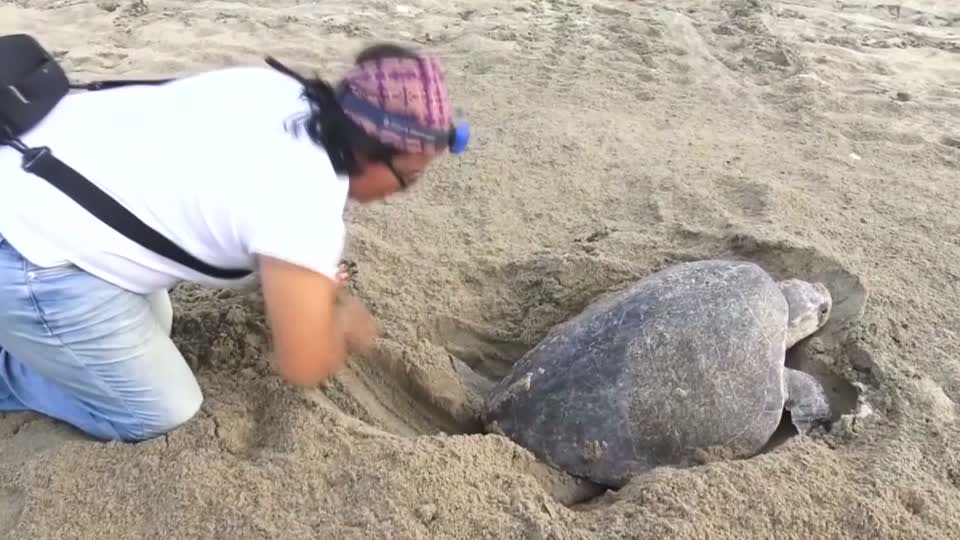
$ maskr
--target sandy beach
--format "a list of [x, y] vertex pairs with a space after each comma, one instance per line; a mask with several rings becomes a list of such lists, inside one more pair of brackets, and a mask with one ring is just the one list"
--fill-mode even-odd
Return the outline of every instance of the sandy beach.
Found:
[[[205, 406], [193, 422], [168, 436], [137, 445], [93, 442], [65, 425], [31, 413], [0, 413], [0, 538], [327, 539], [536, 539], [955, 538], [960, 527], [960, 179], [960, 4], [954, 0], [641, 1], [487, 0], [324, 1], [10, 0], [0, 2], [0, 33], [29, 32], [57, 54], [73, 79], [170, 76], [235, 64], [260, 64], [267, 53], [297, 68], [335, 78], [363, 45], [384, 40], [425, 47], [443, 56], [452, 97], [473, 125], [472, 149], [462, 156], [442, 159], [412, 191], [387, 203], [348, 208], [348, 248], [355, 290], [379, 319], [383, 334], [375, 354], [356, 358], [322, 388], [293, 388], [272, 373], [261, 298], [256, 292], [177, 288], [174, 333], [205, 391]], [[605, 491], [553, 470], [504, 437], [485, 433], [477, 417], [484, 392], [554, 325], [575, 315], [593, 299], [672, 263], [718, 256], [746, 257], [778, 276], [822, 280], [836, 302], [829, 325], [791, 352], [789, 361], [818, 375], [835, 399], [837, 419], [828, 436], [792, 438], [751, 459], [707, 461], [691, 468], [663, 468], [638, 476], [619, 491]]]

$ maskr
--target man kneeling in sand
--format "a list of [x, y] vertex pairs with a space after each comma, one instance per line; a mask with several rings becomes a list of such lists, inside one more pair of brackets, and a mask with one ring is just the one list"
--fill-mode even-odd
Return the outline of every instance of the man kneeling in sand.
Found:
[[[289, 383], [308, 386], [323, 380], [343, 362], [349, 351], [372, 346], [377, 326], [357, 299], [335, 305], [342, 277], [338, 271], [345, 235], [342, 212], [348, 198], [363, 203], [379, 200], [410, 186], [438, 154], [465, 144], [464, 134], [453, 128], [440, 65], [434, 57], [387, 44], [365, 49], [336, 88], [314, 78], [307, 81], [270, 67], [237, 67], [210, 71], [157, 86], [141, 85], [68, 95], [41, 123], [20, 139], [27, 146], [51, 146], [59, 157], [109, 194], [140, 219], [203, 261], [227, 268], [249, 268], [259, 274], [275, 350], [276, 370]], [[20, 156], [12, 147], [0, 146], [0, 177], [5, 181], [0, 231], [0, 411], [35, 411], [68, 423], [100, 440], [140, 441], [164, 434], [187, 422], [199, 411], [203, 397], [192, 372], [171, 339], [172, 309], [167, 290], [182, 280], [217, 287], [245, 286], [250, 281], [214, 279], [156, 254], [112, 229], [42, 179], [21, 169]]]

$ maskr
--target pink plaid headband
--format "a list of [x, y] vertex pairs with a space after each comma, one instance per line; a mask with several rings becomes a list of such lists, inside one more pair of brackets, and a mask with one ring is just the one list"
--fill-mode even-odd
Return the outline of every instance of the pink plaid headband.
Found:
[[[414, 153], [440, 153], [447, 147], [445, 138], [451, 129], [452, 117], [441, 65], [437, 57], [421, 55], [416, 58], [399, 57], [368, 61], [354, 66], [347, 72], [338, 90], [338, 98], [346, 114], [372, 136], [378, 140], [402, 151]], [[404, 126], [382, 121], [380, 111], [406, 117], [412, 125]]]

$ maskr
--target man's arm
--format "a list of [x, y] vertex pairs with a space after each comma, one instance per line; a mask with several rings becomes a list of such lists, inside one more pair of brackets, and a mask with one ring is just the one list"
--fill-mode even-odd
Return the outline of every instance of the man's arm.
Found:
[[290, 383], [301, 385], [313, 385], [325, 379], [345, 360], [347, 349], [343, 330], [338, 321], [336, 301], [337, 284], [325, 275], [267, 256], [259, 256], [259, 263], [262, 288], [274, 346], [275, 365], [281, 376]]

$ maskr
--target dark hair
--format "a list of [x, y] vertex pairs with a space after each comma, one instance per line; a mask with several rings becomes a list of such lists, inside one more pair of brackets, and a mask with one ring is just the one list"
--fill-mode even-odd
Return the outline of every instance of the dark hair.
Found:
[[[397, 149], [378, 140], [368, 134], [355, 122], [345, 114], [336, 99], [334, 87], [318, 77], [305, 78], [305, 87], [304, 95], [310, 104], [310, 112], [296, 120], [293, 127], [295, 135], [302, 129], [313, 142], [325, 149], [336, 173], [349, 175], [358, 172], [359, 164], [354, 153], [358, 153], [368, 160], [386, 162], [399, 153]], [[395, 57], [416, 58], [416, 52], [402, 46], [389, 43], [378, 43], [362, 50], [353, 61], [357, 64], [372, 60]]]

